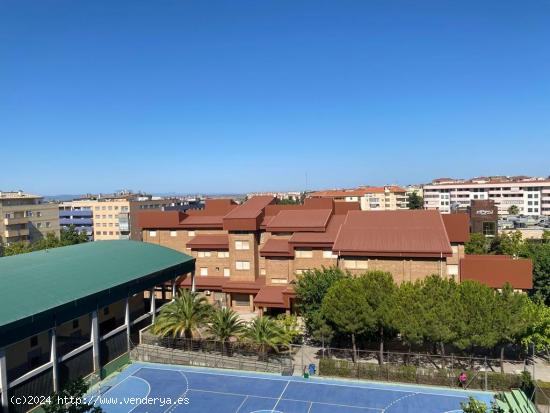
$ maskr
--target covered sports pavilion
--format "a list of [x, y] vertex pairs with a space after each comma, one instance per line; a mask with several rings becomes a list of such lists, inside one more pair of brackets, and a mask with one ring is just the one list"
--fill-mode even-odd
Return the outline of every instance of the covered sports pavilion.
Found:
[[[104, 375], [120, 360], [128, 357], [132, 338], [137, 341], [139, 330], [151, 324], [163, 302], [158, 297], [174, 296], [178, 276], [194, 275], [195, 260], [191, 257], [174, 250], [152, 244], [126, 240], [94, 242], [0, 258], [0, 384], [1, 404], [3, 413], [29, 411], [40, 397], [49, 395], [74, 379], [92, 374]], [[27, 396], [35, 396], [31, 403], [21, 403], [29, 400]]]

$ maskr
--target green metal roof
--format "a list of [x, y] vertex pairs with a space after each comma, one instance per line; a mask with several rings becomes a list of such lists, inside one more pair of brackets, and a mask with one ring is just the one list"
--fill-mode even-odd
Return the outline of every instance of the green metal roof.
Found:
[[0, 258], [0, 335], [7, 329], [20, 328], [27, 324], [34, 324], [42, 318], [42, 324], [53, 321], [59, 324], [100, 306], [108, 304], [193, 270], [194, 266], [194, 258], [177, 251], [153, 244], [135, 241], [118, 240], [114, 241], [100, 241]]

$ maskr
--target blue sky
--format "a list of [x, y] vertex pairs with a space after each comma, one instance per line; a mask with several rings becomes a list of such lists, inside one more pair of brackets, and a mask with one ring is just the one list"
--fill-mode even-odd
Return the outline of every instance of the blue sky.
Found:
[[149, 0], [0, 0], [0, 190], [21, 189], [46, 194], [104, 192], [125, 188], [155, 192], [227, 192], [304, 189], [307, 172], [309, 189], [371, 184], [424, 182], [440, 176], [465, 177], [490, 174], [550, 174], [550, 1], [448, 1], [340, 0], [328, 1], [264, 0], [239, 1]]

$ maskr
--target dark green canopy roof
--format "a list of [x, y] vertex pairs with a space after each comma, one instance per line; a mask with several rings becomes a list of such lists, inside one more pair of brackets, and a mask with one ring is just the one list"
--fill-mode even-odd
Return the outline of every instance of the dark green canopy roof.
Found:
[[[58, 324], [87, 313], [94, 309], [111, 303], [193, 270], [194, 266], [194, 258], [177, 251], [149, 243], [123, 240], [100, 241], [0, 258], [0, 334], [29, 327], [36, 332], [49, 327], [51, 323]], [[0, 336], [0, 342], [6, 343], [5, 338]], [[24, 337], [30, 335], [27, 331]]]

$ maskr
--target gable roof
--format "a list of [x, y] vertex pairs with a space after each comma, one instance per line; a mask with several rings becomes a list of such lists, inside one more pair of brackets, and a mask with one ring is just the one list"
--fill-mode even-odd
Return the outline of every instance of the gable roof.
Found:
[[289, 210], [281, 211], [267, 223], [266, 231], [273, 232], [324, 232], [330, 218], [332, 214], [332, 210], [328, 209], [308, 209], [306, 210]]
[[470, 280], [475, 280], [494, 288], [502, 288], [507, 282], [511, 284], [513, 288], [518, 289], [527, 290], [532, 289], [533, 285], [532, 273], [533, 268], [531, 259], [514, 259], [509, 256], [499, 255], [467, 255], [460, 260], [460, 277], [461, 281]]
[[451, 214], [445, 214], [441, 215], [448, 236], [451, 243], [464, 243], [470, 240], [470, 235], [469, 230], [470, 220], [468, 214], [462, 213], [455, 213]]
[[336, 239], [332, 250], [344, 256], [385, 256], [408, 257], [443, 257], [452, 256], [452, 250], [439, 211], [413, 210], [404, 210], [402, 211], [349, 211]]
[[245, 202], [234, 209], [224, 216], [223, 223], [223, 229], [231, 231], [240, 231], [238, 230], [253, 231], [259, 229], [264, 216], [264, 208], [268, 205], [274, 203], [275, 197], [271, 196], [257, 196], [249, 199]]

